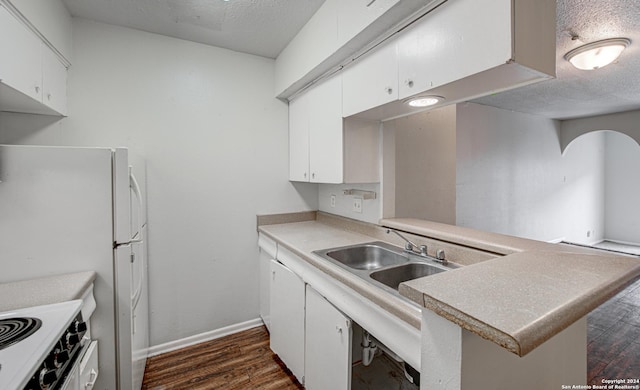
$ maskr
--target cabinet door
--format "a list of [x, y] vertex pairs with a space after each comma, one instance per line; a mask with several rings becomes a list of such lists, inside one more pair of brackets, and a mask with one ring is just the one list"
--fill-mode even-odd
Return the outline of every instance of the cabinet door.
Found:
[[67, 69], [50, 48], [42, 43], [42, 83], [43, 95], [42, 100], [44, 104], [63, 115], [67, 115], [67, 98], [66, 93]]
[[3, 83], [20, 92], [40, 102], [42, 101], [42, 77], [41, 42], [37, 36], [13, 17], [6, 8], [0, 6], [0, 53], [0, 79]]
[[398, 99], [398, 81], [397, 48], [395, 40], [375, 49], [343, 72], [343, 116], [347, 117]]
[[289, 103], [289, 180], [294, 181], [302, 181], [307, 182], [310, 180], [309, 167], [309, 93], [305, 93], [297, 97]]
[[305, 369], [305, 389], [310, 390], [346, 390], [350, 389], [351, 381], [352, 328], [350, 319], [343, 314], [312, 288], [307, 284], [306, 301], [306, 335], [305, 348], [306, 352]]
[[316, 86], [308, 92], [311, 104], [309, 108], [309, 164], [311, 175], [310, 181], [321, 183], [342, 183], [343, 179], [343, 129], [342, 106], [342, 76], [338, 74]]
[[511, 0], [458, 0], [447, 2], [420, 20], [399, 38], [398, 47], [399, 69], [399, 99], [408, 97], [508, 62], [512, 58], [511, 43]]
[[300, 382], [304, 383], [305, 353], [304, 346], [305, 334], [305, 284], [298, 276], [277, 261], [271, 260], [271, 292], [270, 296], [271, 320], [270, 347], [279, 357]]

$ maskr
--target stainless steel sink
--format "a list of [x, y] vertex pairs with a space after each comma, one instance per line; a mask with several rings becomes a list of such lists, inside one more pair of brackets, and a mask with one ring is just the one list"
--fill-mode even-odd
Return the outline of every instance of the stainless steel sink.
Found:
[[346, 266], [360, 270], [375, 270], [383, 267], [405, 263], [409, 261], [408, 257], [398, 253], [385, 247], [383, 243], [376, 242], [332, 250], [326, 251], [327, 256]]
[[438, 263], [436, 259], [408, 253], [404, 249], [384, 242], [377, 241], [361, 244], [320, 250], [312, 252], [318, 255], [348, 271], [375, 286], [401, 297], [398, 292], [399, 284], [406, 281], [440, 273], [452, 268]]
[[430, 264], [420, 263], [410, 263], [399, 266], [377, 271], [370, 274], [371, 278], [379, 282], [396, 290], [398, 290], [400, 283], [411, 280], [443, 272], [447, 270]]

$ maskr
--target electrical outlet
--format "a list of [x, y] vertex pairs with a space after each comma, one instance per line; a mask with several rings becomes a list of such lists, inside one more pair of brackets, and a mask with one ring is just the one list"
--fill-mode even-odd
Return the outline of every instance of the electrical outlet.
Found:
[[330, 205], [331, 207], [335, 207], [336, 205], [336, 195], [332, 194], [330, 198]]
[[353, 211], [357, 213], [362, 213], [362, 199], [360, 198], [354, 198], [353, 201]]

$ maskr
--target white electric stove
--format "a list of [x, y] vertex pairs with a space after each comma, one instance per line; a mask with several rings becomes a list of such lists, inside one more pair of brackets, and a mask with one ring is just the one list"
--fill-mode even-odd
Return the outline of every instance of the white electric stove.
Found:
[[57, 389], [62, 387], [67, 375], [75, 364], [86, 341], [83, 337], [88, 327], [82, 320], [80, 312], [83, 300], [76, 300], [15, 310], [0, 313], [0, 389], [14, 390], [27, 389]]

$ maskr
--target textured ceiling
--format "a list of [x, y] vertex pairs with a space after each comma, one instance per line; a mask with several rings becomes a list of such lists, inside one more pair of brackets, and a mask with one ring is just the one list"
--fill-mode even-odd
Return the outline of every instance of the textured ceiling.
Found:
[[136, 29], [271, 58], [275, 58], [322, 4], [325, 0], [139, 0], [63, 0], [72, 16], [80, 17], [102, 22]]
[[[557, 78], [532, 85], [474, 100], [478, 103], [558, 119], [567, 119], [640, 109], [640, 0], [558, 0], [557, 5], [556, 56]], [[568, 51], [589, 42], [616, 37], [625, 37], [631, 39], [631, 44], [613, 64], [598, 70], [590, 71], [578, 70], [563, 58]], [[578, 35], [578, 40], [572, 40], [572, 35]]]

